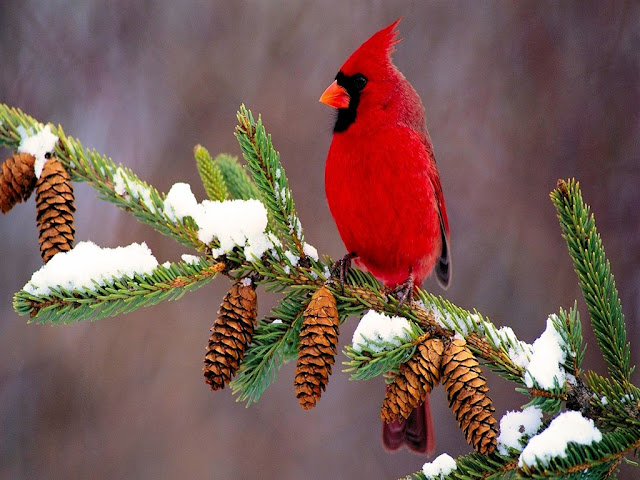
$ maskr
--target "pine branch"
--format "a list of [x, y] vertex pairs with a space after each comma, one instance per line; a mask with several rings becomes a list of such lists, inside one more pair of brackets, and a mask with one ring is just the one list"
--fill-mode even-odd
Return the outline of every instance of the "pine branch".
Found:
[[594, 219], [589, 207], [583, 201], [578, 182], [571, 179], [567, 181], [559, 180], [558, 186], [550, 195], [558, 214], [563, 234], [569, 250], [589, 312], [595, 335], [608, 367], [610, 375], [619, 382], [627, 384], [634, 367], [630, 367], [630, 346], [626, 339], [624, 317], [609, 262], [606, 257], [600, 236], [597, 232]]
[[586, 345], [583, 345], [582, 327], [576, 301], [573, 306], [568, 312], [561, 308], [559, 315], [554, 318], [557, 320], [556, 329], [561, 335], [565, 343], [569, 348], [567, 351], [567, 359], [565, 365], [566, 369], [572, 372], [574, 377], [578, 378], [582, 372], [580, 368], [586, 352]]
[[640, 430], [633, 428], [622, 428], [612, 432], [603, 434], [602, 441], [589, 445], [581, 445], [571, 442], [567, 445], [566, 457], [559, 456], [553, 457], [546, 465], [541, 462], [537, 466], [530, 467], [525, 465], [519, 468], [520, 473], [527, 478], [542, 479], [574, 478], [599, 480], [605, 478], [604, 474], [609, 471], [613, 464], [617, 464], [624, 455], [640, 447]]
[[598, 413], [597, 421], [600, 427], [604, 429], [609, 429], [622, 428], [633, 425], [640, 429], [640, 389], [632, 385], [626, 384], [622, 384], [612, 379], [607, 379], [591, 371], [586, 374], [585, 379], [593, 394], [590, 400], [593, 407]]
[[[70, 174], [73, 181], [85, 182], [97, 191], [99, 198], [114, 204], [119, 208], [131, 213], [137, 220], [152, 227], [159, 232], [173, 238], [184, 246], [203, 252], [207, 246], [198, 239], [195, 224], [191, 221], [173, 222], [163, 214], [164, 198], [156, 189], [139, 179], [130, 169], [114, 163], [111, 159], [92, 150], [86, 150], [79, 141], [65, 135], [61, 127], [51, 126], [52, 132], [59, 137], [56, 154], [60, 161]], [[13, 150], [17, 149], [21, 140], [21, 128], [33, 132], [41, 130], [44, 126], [17, 108], [11, 108], [4, 104], [0, 104], [0, 145]]]
[[226, 267], [222, 261], [214, 264], [202, 260], [194, 265], [181, 262], [167, 266], [159, 266], [149, 275], [135, 274], [133, 278], [126, 276], [119, 278], [114, 278], [103, 285], [94, 284], [93, 288], [69, 291], [61, 287], [51, 289], [49, 294], [41, 296], [34, 295], [24, 290], [17, 292], [14, 297], [14, 309], [21, 315], [30, 315], [30, 322], [64, 324], [82, 320], [93, 320], [128, 313], [142, 307], [158, 304], [163, 301], [179, 299], [186, 293], [206, 284]]
[[[449, 474], [438, 477], [438, 480], [448, 480], [503, 479], [517, 479], [521, 478], [517, 471], [518, 457], [502, 456], [497, 454], [487, 455], [483, 455], [476, 453], [470, 454], [461, 456], [456, 459], [456, 469]], [[405, 477], [405, 480], [426, 480], [429, 478], [421, 471]]]
[[246, 401], [248, 406], [258, 401], [264, 391], [274, 381], [281, 366], [296, 356], [299, 331], [302, 321], [302, 313], [306, 304], [306, 291], [290, 290], [280, 304], [274, 308], [268, 318], [261, 321], [254, 334], [252, 342], [245, 355], [244, 361], [236, 377], [230, 384], [233, 393], [237, 395], [237, 401]]
[[239, 124], [236, 128], [236, 135], [246, 161], [258, 188], [262, 199], [274, 221], [276, 235], [297, 252], [298, 256], [303, 259], [307, 256], [304, 251], [304, 238], [301, 223], [297, 215], [286, 175], [280, 161], [278, 152], [273, 148], [270, 135], [266, 133], [260, 116], [255, 121], [251, 112], [242, 104], [237, 116]]
[[383, 342], [367, 339], [366, 345], [360, 345], [358, 349], [346, 344], [344, 353], [350, 360], [343, 363], [346, 367], [343, 371], [350, 374], [350, 380], [367, 380], [382, 375], [386, 375], [397, 372], [400, 364], [404, 363], [410, 359], [415, 352], [416, 345], [422, 342], [425, 336], [421, 330], [415, 324], [411, 324], [410, 338], [409, 341], [396, 337], [402, 344]]

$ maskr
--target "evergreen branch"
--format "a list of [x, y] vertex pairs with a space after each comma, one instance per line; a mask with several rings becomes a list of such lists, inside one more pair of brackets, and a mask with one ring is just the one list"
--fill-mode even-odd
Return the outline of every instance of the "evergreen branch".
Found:
[[267, 321], [260, 321], [237, 375], [230, 384], [233, 394], [237, 396], [237, 400], [246, 402], [247, 406], [258, 401], [261, 395], [277, 376], [278, 371], [283, 364], [296, 357], [299, 332], [302, 322], [302, 313], [307, 303], [306, 292], [298, 290], [290, 290], [280, 304], [273, 308]]
[[612, 464], [618, 464], [623, 456], [640, 447], [640, 431], [636, 428], [631, 427], [618, 429], [614, 432], [604, 433], [601, 441], [588, 445], [581, 445], [574, 442], [568, 442], [566, 450], [566, 457], [558, 456], [551, 458], [546, 464], [540, 463], [534, 466], [525, 465], [519, 468], [520, 473], [528, 478], [540, 479], [547, 478], [555, 479], [562, 478], [590, 479], [599, 480], [605, 478], [604, 474], [611, 470]]
[[[472, 313], [421, 289], [417, 289], [415, 295], [419, 301], [398, 307], [398, 300], [369, 273], [351, 267], [345, 282], [344, 289], [330, 281], [326, 284], [336, 298], [341, 319], [351, 316], [358, 316], [370, 309], [392, 316], [401, 315], [420, 327], [423, 332], [446, 337], [453, 336], [456, 330], [462, 334], [473, 351], [488, 362], [488, 367], [508, 380], [524, 385], [522, 367], [515, 364], [509, 355], [509, 349], [523, 348], [509, 327], [497, 328], [487, 319], [476, 312]], [[315, 261], [307, 257], [310, 267], [287, 264], [282, 252], [276, 246], [270, 254], [266, 254], [260, 262], [254, 262], [250, 265], [242, 264], [242, 259], [229, 258], [241, 265], [230, 273], [236, 277], [243, 277], [254, 271], [261, 277], [258, 282], [272, 291], [281, 291], [287, 287], [306, 289], [310, 291], [316, 289], [328, 279], [328, 272], [333, 263], [328, 257], [323, 262]]]
[[[520, 479], [517, 470], [518, 458], [510, 456], [502, 456], [497, 454], [487, 455], [483, 455], [476, 453], [473, 453], [461, 456], [456, 459], [456, 469], [449, 474], [440, 476], [438, 480], [483, 480], [508, 478], [511, 479]], [[426, 480], [429, 478], [421, 471], [408, 476], [403, 480]]]
[[[114, 204], [119, 208], [131, 213], [137, 220], [150, 226], [159, 232], [173, 238], [184, 246], [201, 251], [206, 250], [206, 245], [197, 238], [197, 226], [191, 221], [175, 222], [170, 220], [163, 214], [164, 198], [156, 189], [139, 179], [130, 169], [114, 163], [111, 159], [92, 150], [85, 149], [79, 141], [64, 134], [62, 127], [51, 125], [52, 132], [59, 138], [56, 153], [60, 161], [70, 174], [73, 181], [86, 182], [97, 191], [99, 198]], [[0, 145], [15, 151], [21, 143], [21, 127], [28, 132], [34, 132], [43, 128], [42, 124], [20, 110], [0, 103]]]
[[398, 346], [384, 342], [377, 342], [369, 340], [368, 343], [380, 349], [373, 350], [370, 346], [364, 347], [360, 350], [356, 349], [349, 345], [345, 346], [344, 354], [351, 360], [342, 363], [347, 367], [343, 371], [350, 374], [350, 380], [366, 380], [392, 372], [397, 372], [400, 364], [404, 363], [412, 357], [415, 351], [416, 343], [411, 341], [403, 343]]
[[219, 166], [212, 158], [207, 149], [197, 144], [194, 148], [194, 155], [196, 162], [197, 169], [200, 175], [205, 191], [210, 199], [214, 201], [224, 201], [229, 197], [227, 186]]
[[531, 399], [524, 407], [535, 406], [539, 408], [544, 412], [548, 414], [557, 414], [562, 408], [563, 402], [567, 401], [567, 394], [566, 389], [558, 387], [553, 391], [549, 391], [536, 388], [530, 388], [528, 389], [517, 386], [516, 391], [525, 395], [529, 395]]
[[150, 274], [137, 274], [132, 277], [114, 278], [103, 285], [95, 283], [93, 287], [70, 291], [61, 287], [53, 288], [48, 295], [38, 296], [21, 289], [14, 297], [14, 308], [19, 315], [30, 315], [30, 321], [41, 323], [65, 324], [82, 320], [92, 320], [128, 313], [138, 308], [157, 304], [163, 301], [180, 299], [186, 292], [199, 288], [210, 281], [226, 267], [223, 262], [211, 264], [203, 259], [195, 264], [188, 264], [183, 262], [173, 263], [168, 266], [159, 266]]
[[153, 187], [138, 178], [129, 168], [117, 165], [109, 158], [99, 154], [94, 150], [85, 150], [79, 141], [71, 137], [66, 137], [60, 126], [56, 134], [60, 139], [56, 151], [60, 160], [71, 175], [73, 181], [85, 181], [98, 192], [99, 198], [114, 204], [119, 208], [129, 212], [139, 221], [152, 227], [160, 233], [171, 237], [184, 246], [203, 252], [207, 246], [197, 238], [197, 227], [191, 219], [180, 221], [170, 220], [164, 213], [164, 197]]
[[596, 421], [601, 429], [607, 429], [622, 428], [633, 425], [640, 429], [640, 389], [632, 385], [625, 385], [607, 378], [605, 378], [592, 371], [588, 371], [585, 376], [586, 382], [593, 392], [593, 394], [590, 399], [592, 404], [598, 415]]
[[12, 150], [17, 150], [21, 142], [21, 138], [20, 129], [24, 129], [26, 132], [43, 128], [43, 125], [32, 117], [24, 113], [19, 109], [14, 107], [10, 107], [4, 103], [0, 103], [0, 145]]
[[274, 232], [300, 256], [303, 260], [306, 256], [304, 250], [304, 238], [301, 224], [297, 214], [287, 178], [279, 158], [279, 154], [273, 147], [271, 140], [271, 135], [266, 133], [260, 115], [256, 122], [251, 112], [242, 104], [237, 115], [239, 124], [236, 128], [236, 136], [250, 171], [261, 195], [262, 200], [273, 219], [275, 228]]
[[569, 371], [577, 378], [581, 372], [580, 367], [585, 355], [586, 347], [583, 343], [582, 328], [576, 301], [573, 306], [568, 312], [561, 308], [559, 315], [552, 317], [556, 330], [562, 337], [565, 344], [568, 348], [566, 350], [566, 360], [564, 366]]
[[559, 180], [557, 188], [551, 192], [550, 197], [556, 208], [562, 231], [568, 247], [590, 315], [595, 335], [608, 367], [610, 375], [619, 382], [627, 385], [634, 367], [630, 367], [630, 346], [626, 339], [625, 325], [620, 300], [600, 236], [597, 232], [594, 218], [588, 205], [583, 202], [578, 182], [572, 179], [567, 181]]
[[[487, 319], [477, 313], [472, 313], [418, 288], [415, 295], [419, 301], [398, 307], [398, 300], [370, 274], [351, 267], [346, 279], [344, 289], [330, 281], [326, 284], [336, 298], [341, 319], [351, 316], [358, 316], [370, 309], [392, 316], [401, 315], [420, 327], [423, 332], [446, 337], [453, 336], [455, 330], [463, 335], [473, 351], [488, 362], [487, 366], [508, 380], [524, 385], [522, 367], [515, 364], [509, 355], [509, 348], [521, 348], [520, 343], [510, 330], [497, 328]], [[253, 262], [250, 266], [242, 263], [242, 259], [238, 258], [239, 268], [230, 273], [236, 277], [241, 277], [255, 271], [260, 277], [258, 283], [264, 285], [271, 291], [280, 291], [287, 287], [306, 289], [310, 291], [316, 289], [327, 280], [329, 267], [334, 264], [328, 257], [322, 262], [317, 262], [307, 257], [311, 266], [287, 265], [280, 250], [276, 246], [273, 253], [267, 254], [258, 262]], [[485, 332], [494, 332], [491, 336]]]
[[229, 197], [233, 199], [249, 200], [250, 199], [260, 199], [260, 193], [258, 189], [247, 173], [245, 167], [239, 163], [237, 157], [226, 154], [219, 154], [213, 161], [215, 166], [219, 168], [228, 190]]
[[[502, 456], [495, 453], [491, 455], [482, 455], [475, 453], [462, 456], [456, 459], [456, 469], [447, 475], [441, 475], [440, 480], [499, 479], [503, 478], [516, 479], [582, 479], [601, 480], [607, 477], [627, 454], [640, 447], [640, 431], [634, 428], [624, 428], [611, 433], [604, 434], [601, 441], [590, 445], [580, 445], [570, 441], [566, 448], [566, 457], [558, 456], [553, 458], [546, 464], [518, 467], [518, 456]], [[421, 471], [408, 476], [404, 479], [425, 480], [429, 478]], [[519, 451], [513, 453], [519, 456]]]

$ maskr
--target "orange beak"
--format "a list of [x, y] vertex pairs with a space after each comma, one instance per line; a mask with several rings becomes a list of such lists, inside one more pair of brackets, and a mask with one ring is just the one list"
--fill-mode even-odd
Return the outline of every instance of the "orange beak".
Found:
[[324, 92], [321, 96], [319, 100], [320, 102], [333, 107], [337, 109], [344, 108], [348, 108], [350, 99], [349, 95], [345, 89], [337, 84], [337, 81], [334, 81]]

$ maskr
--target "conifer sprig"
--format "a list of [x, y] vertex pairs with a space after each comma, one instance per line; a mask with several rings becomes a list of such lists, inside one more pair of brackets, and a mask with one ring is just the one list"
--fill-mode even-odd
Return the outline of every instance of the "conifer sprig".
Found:
[[583, 202], [578, 182], [559, 180], [557, 188], [551, 192], [550, 197], [556, 208], [562, 231], [562, 235], [567, 244], [589, 312], [595, 335], [611, 376], [621, 383], [627, 383], [635, 367], [630, 367], [630, 346], [626, 339], [626, 330], [620, 301], [608, 260], [606, 259], [603, 244], [595, 226], [595, 221], [588, 205]]
[[83, 320], [93, 320], [128, 313], [142, 307], [154, 305], [164, 301], [179, 299], [186, 293], [202, 286], [209, 282], [226, 267], [223, 262], [211, 263], [203, 259], [191, 265], [184, 262], [173, 263], [167, 266], [159, 265], [150, 275], [136, 274], [132, 277], [125, 276], [107, 281], [102, 286], [96, 283], [93, 287], [70, 291], [62, 287], [52, 288], [50, 293], [45, 295], [34, 295], [23, 289], [14, 295], [14, 309], [21, 315], [30, 315], [30, 321], [41, 323], [61, 323], [65, 324]]
[[[66, 136], [61, 126], [56, 127], [51, 124], [51, 130], [59, 139], [55, 152], [59, 160], [69, 173], [72, 181], [85, 182], [97, 191], [99, 198], [114, 204], [119, 208], [130, 213], [141, 222], [149, 225], [162, 234], [172, 237], [182, 245], [202, 252], [208, 247], [198, 239], [196, 225], [189, 219], [175, 222], [170, 220], [163, 214], [164, 198], [156, 189], [140, 179], [128, 168], [116, 164], [108, 157], [93, 150], [85, 149], [80, 142], [72, 137]], [[33, 133], [43, 128], [42, 124], [19, 109], [0, 104], [0, 145], [13, 150], [17, 149], [21, 141], [21, 127], [24, 131]]]
[[245, 401], [248, 406], [258, 401], [268, 386], [274, 381], [281, 366], [297, 356], [298, 337], [302, 321], [302, 314], [308, 300], [306, 291], [293, 289], [288, 291], [283, 300], [272, 310], [267, 318], [260, 321], [254, 333], [253, 340], [246, 353], [241, 367], [230, 386], [238, 401]]
[[255, 120], [251, 112], [242, 104], [237, 116], [239, 124], [236, 128], [236, 135], [245, 159], [260, 192], [262, 201], [267, 207], [269, 215], [273, 217], [276, 229], [274, 233], [298, 253], [299, 258], [305, 258], [304, 245], [304, 237], [300, 220], [297, 214], [287, 178], [279, 158], [279, 154], [273, 147], [270, 134], [267, 134], [260, 116]]

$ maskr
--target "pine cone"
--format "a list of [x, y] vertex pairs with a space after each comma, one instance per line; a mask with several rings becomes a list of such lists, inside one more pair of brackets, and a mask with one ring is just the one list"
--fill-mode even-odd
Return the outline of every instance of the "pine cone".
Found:
[[243, 358], [247, 347], [253, 335], [257, 316], [257, 295], [253, 285], [245, 285], [245, 281], [239, 281], [232, 286], [225, 296], [220, 306], [217, 319], [211, 329], [211, 333], [203, 366], [205, 380], [210, 386], [212, 390], [222, 389], [236, 373]]
[[6, 159], [0, 168], [0, 209], [5, 215], [16, 203], [27, 200], [35, 187], [36, 179], [34, 168], [35, 159], [32, 155], [24, 153], [16, 153], [11, 157]]
[[393, 382], [387, 389], [381, 411], [381, 418], [387, 423], [394, 421], [408, 418], [412, 410], [423, 404], [431, 390], [440, 382], [440, 375], [441, 359], [444, 348], [442, 340], [435, 338], [430, 338], [419, 344], [414, 355], [406, 363], [402, 364]]
[[294, 387], [296, 395], [300, 404], [303, 409], [309, 409], [314, 407], [325, 389], [335, 360], [339, 330], [339, 320], [335, 296], [324, 286], [315, 292], [303, 315], [303, 322], [300, 333], [299, 351], [295, 374]]
[[41, 255], [46, 264], [56, 253], [63, 251], [69, 251], [73, 245], [75, 231], [74, 224], [74, 215], [75, 209], [73, 189], [68, 173], [56, 157], [51, 157], [44, 165], [41, 175], [36, 184], [36, 197], [37, 223], [39, 230], [39, 239]]
[[488, 395], [488, 387], [485, 379], [482, 375], [479, 364], [463, 339], [454, 339], [447, 347], [442, 358], [442, 380], [449, 398], [449, 406], [454, 413], [468, 443], [473, 446], [476, 451], [482, 454], [491, 454], [495, 448], [497, 441], [497, 422], [493, 414], [495, 410]]

